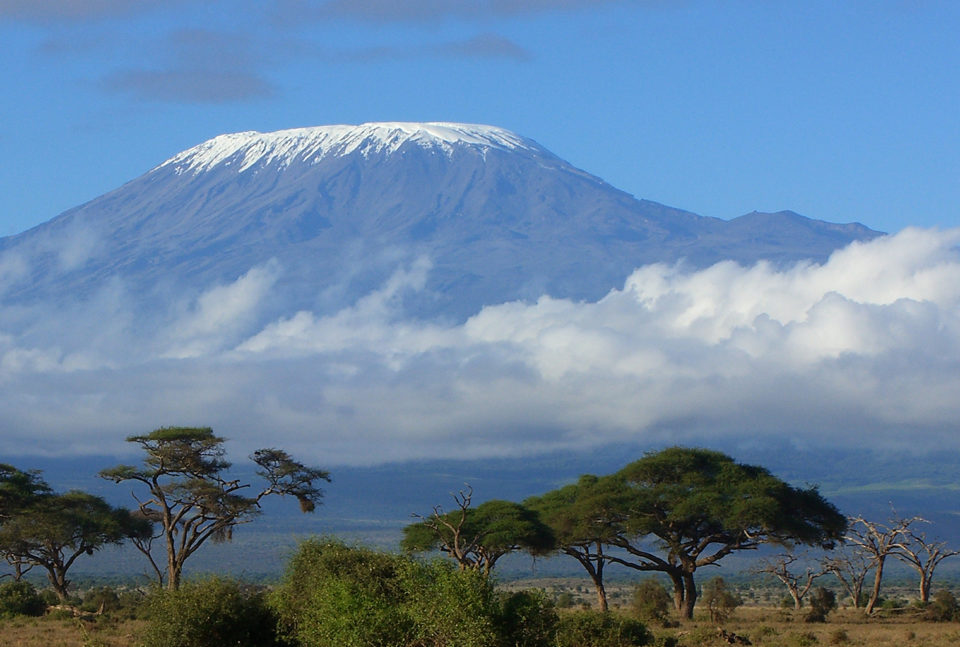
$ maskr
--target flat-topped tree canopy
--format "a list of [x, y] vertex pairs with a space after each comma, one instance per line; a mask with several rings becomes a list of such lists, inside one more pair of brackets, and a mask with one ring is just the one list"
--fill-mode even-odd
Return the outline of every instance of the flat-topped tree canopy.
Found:
[[[127, 441], [139, 444], [145, 453], [143, 468], [123, 465], [101, 471], [100, 476], [113, 482], [136, 481], [146, 488], [149, 497], [137, 498], [140, 515], [159, 525], [158, 535], [135, 544], [148, 559], [159, 581], [172, 589], [178, 588], [184, 563], [206, 540], [230, 541], [234, 526], [251, 521], [259, 512], [261, 499], [270, 495], [291, 495], [299, 501], [302, 512], [311, 512], [320, 503], [323, 493], [315, 482], [330, 480], [329, 471], [305, 466], [278, 448], [259, 449], [250, 457], [261, 469], [256, 473], [266, 481], [266, 486], [256, 494], [245, 496], [240, 491], [248, 491], [249, 485], [225, 475], [230, 463], [225, 460], [224, 438], [215, 435], [210, 427], [163, 427], [146, 434], [129, 436]], [[160, 568], [152, 553], [152, 540], [161, 538], [166, 547], [166, 569]]]
[[[642, 570], [664, 571], [674, 580], [676, 605], [686, 617], [691, 617], [696, 597], [693, 575], [698, 567], [715, 563], [734, 551], [753, 549], [764, 543], [792, 544], [798, 543], [830, 549], [842, 537], [847, 525], [847, 519], [814, 488], [795, 488], [761, 467], [741, 464], [723, 453], [707, 449], [673, 447], [650, 453], [608, 477], [630, 496], [614, 544], [626, 550], [633, 559], [623, 564]], [[653, 536], [666, 555], [657, 555], [642, 548], [641, 543]]]

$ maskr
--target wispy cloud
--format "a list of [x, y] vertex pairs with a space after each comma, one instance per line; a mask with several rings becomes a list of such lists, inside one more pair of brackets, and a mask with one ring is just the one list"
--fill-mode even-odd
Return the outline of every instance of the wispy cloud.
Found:
[[663, 265], [639, 267], [621, 288], [592, 303], [549, 298], [487, 307], [460, 325], [404, 318], [402, 299], [422, 289], [430, 264], [423, 260], [399, 271], [379, 289], [336, 313], [293, 311], [265, 320], [264, 294], [277, 297], [279, 265], [255, 268], [232, 283], [213, 287], [173, 311], [149, 316], [160, 323], [152, 331], [133, 307], [130, 292], [118, 284], [92, 300], [25, 311], [0, 307], [0, 402], [11, 425], [2, 440], [5, 454], [43, 437], [59, 439], [66, 452], [115, 436], [117, 452], [129, 431], [164, 424], [210, 424], [245, 448], [261, 443], [264, 432], [283, 445], [325, 461], [363, 463], [428, 456], [487, 456], [586, 447], [624, 441], [657, 443], [790, 437], [798, 442], [857, 446], [867, 433], [873, 446], [924, 445], [960, 449], [954, 430], [960, 407], [960, 232], [910, 230], [836, 252], [824, 265], [801, 264], [785, 269], [724, 263], [694, 273]]
[[0, 0], [0, 19], [9, 19], [49, 23], [75, 22], [127, 16], [180, 3], [176, 0]]
[[351, 19], [382, 22], [403, 22], [459, 18], [463, 19], [490, 18], [573, 9], [583, 9], [615, 4], [625, 4], [630, 0], [410, 0], [402, 3], [391, 0], [279, 0], [277, 4], [279, 14], [286, 20], [309, 19]]
[[155, 64], [118, 70], [107, 75], [101, 83], [105, 89], [130, 93], [136, 97], [150, 100], [195, 103], [223, 103], [270, 97], [276, 90], [262, 70], [271, 59], [268, 49], [254, 37], [234, 32], [219, 32], [201, 29], [174, 31], [158, 44]]

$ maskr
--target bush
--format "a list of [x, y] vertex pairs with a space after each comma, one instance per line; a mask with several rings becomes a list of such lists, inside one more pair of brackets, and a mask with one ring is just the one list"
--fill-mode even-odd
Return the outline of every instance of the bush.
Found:
[[816, 587], [810, 597], [810, 609], [804, 619], [807, 622], [826, 622], [827, 615], [837, 608], [836, 596], [832, 591], [823, 587]]
[[178, 591], [155, 590], [148, 599], [148, 622], [143, 638], [144, 647], [209, 647], [213, 645], [230, 645], [236, 647], [266, 647], [278, 644], [276, 618], [267, 605], [260, 589], [232, 580], [213, 577], [184, 583]]
[[11, 581], [0, 585], [0, 617], [9, 617], [21, 615], [30, 616], [42, 616], [47, 606], [31, 583], [24, 581]]
[[283, 583], [272, 595], [271, 602], [278, 613], [283, 634], [299, 643], [318, 647], [347, 645], [404, 644], [413, 632], [409, 618], [398, 608], [402, 601], [401, 576], [404, 565], [404, 558], [361, 548], [348, 546], [337, 540], [310, 540], [302, 543], [287, 567]]
[[628, 647], [646, 645], [652, 642], [652, 636], [641, 622], [633, 619], [619, 617], [614, 614], [595, 611], [577, 611], [562, 616], [558, 628], [556, 643], [557, 647]]
[[937, 622], [943, 622], [952, 621], [960, 618], [960, 606], [955, 596], [949, 590], [940, 590], [935, 593], [933, 600], [926, 605], [923, 616], [925, 620]]
[[[425, 564], [405, 558], [402, 573], [400, 611], [411, 628], [415, 645], [449, 645], [459, 647], [495, 647], [499, 641], [502, 613], [499, 599], [487, 577], [476, 571], [460, 571], [447, 560], [436, 560]], [[385, 641], [385, 645], [404, 644]], [[521, 618], [514, 616], [513, 620], [520, 622]], [[516, 630], [522, 632], [522, 627], [517, 625]], [[518, 607], [516, 613], [523, 613]]]
[[667, 619], [673, 606], [673, 598], [661, 583], [654, 579], [645, 579], [637, 584], [632, 594], [632, 609], [639, 619], [650, 622], [654, 621], [663, 623]]
[[497, 625], [506, 645], [521, 645], [525, 647], [551, 647], [555, 645], [559, 617], [552, 602], [540, 591], [521, 591], [502, 596], [500, 616]]
[[105, 612], [110, 612], [118, 610], [121, 606], [118, 594], [109, 587], [102, 587], [89, 590], [83, 597], [83, 600], [80, 606], [81, 610], [88, 613]]
[[719, 576], [708, 581], [703, 588], [703, 603], [707, 605], [712, 623], [723, 624], [732, 616], [736, 608], [742, 604], [742, 600], [735, 593], [728, 589], [724, 580]]
[[530, 594], [500, 598], [487, 578], [474, 571], [461, 572], [445, 559], [422, 563], [410, 558], [347, 545], [337, 540], [310, 540], [302, 543], [287, 568], [284, 581], [271, 598], [285, 636], [301, 644], [313, 647], [335, 647], [359, 645], [454, 645], [458, 647], [494, 647], [519, 635], [533, 646], [545, 635], [552, 636], [547, 603], [541, 597]]

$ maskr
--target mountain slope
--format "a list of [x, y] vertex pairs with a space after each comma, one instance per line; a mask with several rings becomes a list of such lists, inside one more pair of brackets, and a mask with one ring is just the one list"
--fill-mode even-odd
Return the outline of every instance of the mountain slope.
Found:
[[227, 282], [274, 258], [279, 266], [277, 306], [325, 311], [350, 303], [420, 257], [432, 263], [424, 292], [406, 306], [413, 314], [468, 316], [485, 304], [549, 295], [582, 299], [598, 299], [642, 263], [683, 261], [698, 267], [728, 258], [738, 261], [824, 259], [833, 249], [877, 234], [859, 225], [831, 225], [792, 214], [752, 214], [729, 222], [703, 217], [633, 197], [572, 166], [530, 140], [501, 129], [474, 125], [386, 123], [297, 129], [264, 134], [252, 132], [223, 135], [181, 153], [125, 185], [23, 234], [0, 240], [0, 265], [20, 269], [7, 271], [4, 301], [17, 303], [90, 293], [105, 281], [120, 277], [146, 299], [161, 298], [172, 290], [195, 289]]

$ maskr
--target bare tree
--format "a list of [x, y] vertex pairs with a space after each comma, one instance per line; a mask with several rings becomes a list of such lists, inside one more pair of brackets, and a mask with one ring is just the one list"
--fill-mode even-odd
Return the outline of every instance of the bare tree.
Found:
[[[925, 534], [908, 528], [904, 534], [904, 539], [899, 544], [892, 554], [898, 559], [911, 565], [917, 572], [919, 576], [919, 594], [921, 602], [928, 602], [935, 568], [945, 559], [960, 554], [958, 550], [948, 549], [945, 541], [928, 541]], [[918, 522], [929, 523], [926, 519], [914, 518]]]
[[866, 578], [873, 566], [872, 560], [858, 547], [846, 547], [836, 551], [830, 556], [824, 558], [821, 562], [824, 572], [832, 574], [836, 577], [852, 601], [854, 608], [861, 608], [863, 586]]
[[763, 573], [771, 575], [783, 583], [787, 588], [790, 595], [794, 602], [794, 609], [801, 610], [803, 597], [809, 592], [815, 579], [824, 575], [829, 571], [824, 567], [816, 571], [808, 565], [802, 574], [791, 572], [791, 566], [800, 560], [800, 556], [790, 553], [784, 553], [763, 562], [754, 570], [758, 573]]
[[907, 539], [910, 526], [916, 522], [924, 520], [919, 517], [899, 518], [894, 511], [888, 524], [884, 524], [867, 520], [860, 516], [849, 518], [849, 529], [845, 540], [857, 546], [870, 560], [874, 569], [874, 580], [870, 596], [865, 609], [866, 614], [871, 614], [879, 598], [885, 562], [887, 557], [898, 554]]

